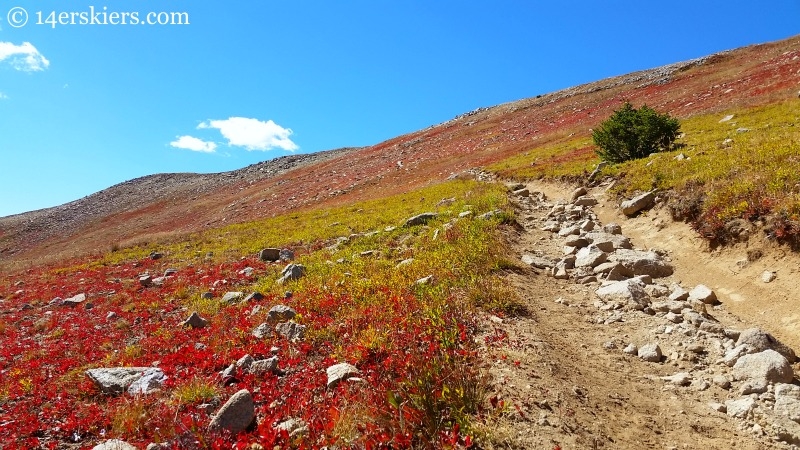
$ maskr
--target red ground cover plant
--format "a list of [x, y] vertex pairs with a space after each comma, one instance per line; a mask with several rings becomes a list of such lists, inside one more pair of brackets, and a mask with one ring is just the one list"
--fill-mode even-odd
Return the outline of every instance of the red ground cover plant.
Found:
[[[147, 259], [108, 266], [91, 263], [80, 269], [29, 271], [0, 286], [0, 371], [0, 447], [5, 448], [64, 448], [68, 443], [87, 449], [104, 439], [119, 438], [143, 447], [150, 442], [167, 442], [171, 448], [238, 448], [250, 445], [314, 448], [330, 445], [361, 448], [460, 447], [472, 445], [472, 438], [462, 431], [465, 414], [474, 413], [480, 394], [470, 399], [463, 392], [477, 375], [466, 368], [477, 357], [472, 349], [473, 318], [452, 298], [434, 315], [419, 313], [427, 307], [413, 290], [376, 286], [373, 294], [382, 300], [380, 306], [345, 294], [307, 288], [284, 300], [271, 293], [259, 302], [221, 306], [208, 328], [196, 329], [180, 326], [188, 315], [185, 303], [205, 291], [216, 291], [217, 298], [227, 290], [247, 290], [254, 278], [239, 272], [251, 266], [257, 275], [280, 269], [251, 257], [232, 262], [185, 265], [160, 286], [143, 287], [137, 278], [144, 273], [159, 275], [169, 263]], [[102, 395], [84, 374], [87, 369], [118, 366], [159, 366], [169, 377], [161, 392], [142, 397]], [[236, 437], [207, 431], [210, 416], [232, 393], [245, 388], [252, 392], [257, 408], [257, 426]], [[313, 334], [306, 340], [294, 343], [278, 337], [259, 340], [250, 332], [265, 319], [262, 313], [278, 302], [294, 307]], [[257, 359], [270, 357], [277, 350], [283, 375], [238, 374], [232, 379], [221, 379], [219, 372], [247, 353]], [[334, 389], [327, 389], [325, 367], [344, 361], [356, 364], [360, 381], [342, 383]], [[176, 400], [173, 392], [193, 380], [217, 390], [215, 397], [186, 402]], [[308, 433], [297, 439], [273, 427], [288, 418], [302, 419], [307, 425]], [[86, 293], [86, 302], [71, 308], [50, 300], [69, 297]], [[380, 340], [373, 343], [363, 334], [370, 329], [382, 329]], [[333, 322], [330, 311], [349, 311]], [[209, 401], [217, 405], [208, 409], [200, 404]]]

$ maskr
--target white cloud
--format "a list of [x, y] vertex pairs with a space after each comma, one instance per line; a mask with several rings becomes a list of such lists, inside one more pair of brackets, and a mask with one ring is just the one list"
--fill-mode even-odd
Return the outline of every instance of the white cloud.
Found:
[[5, 93], [1, 92], [0, 93], [0, 100], [4, 100], [9, 98]]
[[17, 70], [29, 72], [34, 71], [41, 71], [47, 68], [50, 63], [30, 42], [25, 42], [20, 45], [16, 45], [10, 42], [0, 42], [0, 62], [7, 62]]
[[211, 153], [215, 152], [217, 144], [213, 142], [204, 141], [198, 138], [191, 136], [186, 135], [180, 136], [174, 141], [170, 142], [170, 146], [174, 147], [198, 152]]
[[288, 138], [294, 132], [290, 129], [281, 127], [271, 120], [263, 121], [251, 118], [237, 117], [231, 117], [225, 120], [209, 120], [198, 125], [197, 129], [206, 129], [211, 128], [218, 129], [227, 140], [229, 145], [243, 147], [249, 151], [256, 150], [266, 151], [275, 148], [291, 151], [298, 150], [298, 146]]

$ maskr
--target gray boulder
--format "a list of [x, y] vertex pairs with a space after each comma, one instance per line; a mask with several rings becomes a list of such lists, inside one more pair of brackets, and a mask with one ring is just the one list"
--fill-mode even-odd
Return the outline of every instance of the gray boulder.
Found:
[[655, 278], [665, 277], [673, 274], [673, 270], [672, 266], [663, 260], [659, 255], [654, 252], [625, 249], [619, 249], [612, 255], [612, 259], [620, 263], [634, 273], [634, 275], [649, 275]]
[[621, 205], [622, 212], [627, 216], [632, 216], [643, 210], [652, 206], [655, 200], [655, 195], [652, 191], [640, 195], [624, 202]]
[[555, 262], [547, 257], [543, 257], [535, 255], [524, 254], [521, 259], [523, 263], [530, 265], [532, 267], [542, 269], [551, 268], [555, 266]]
[[739, 358], [733, 367], [733, 373], [734, 379], [742, 381], [759, 380], [763, 379], [770, 383], [790, 383], [794, 375], [792, 368], [788, 361], [780, 354], [773, 350], [766, 350], [762, 352], [745, 355]]
[[100, 443], [91, 448], [94, 450], [137, 450], [136, 447], [124, 441], [117, 439], [111, 439]]
[[258, 375], [261, 375], [269, 373], [279, 373], [278, 368], [278, 359], [277, 355], [267, 359], [253, 361], [246, 370], [251, 373]]
[[275, 331], [280, 335], [291, 341], [297, 341], [302, 339], [306, 330], [306, 326], [297, 323], [293, 321], [286, 322], [280, 323], [275, 327]]
[[658, 344], [654, 343], [649, 343], [639, 348], [637, 353], [638, 357], [645, 361], [650, 362], [660, 362], [662, 358], [662, 352]]
[[226, 292], [223, 296], [220, 301], [224, 303], [236, 303], [243, 300], [246, 295], [242, 292], [236, 292], [232, 291], [230, 292]]
[[280, 249], [276, 248], [264, 248], [259, 253], [259, 259], [266, 262], [277, 262], [280, 258]]
[[132, 395], [146, 395], [160, 390], [167, 378], [163, 371], [159, 368], [149, 368], [136, 380], [128, 387], [127, 392]]
[[594, 197], [588, 196], [582, 196], [577, 199], [573, 201], [573, 205], [580, 206], [593, 206], [598, 204], [598, 202]]
[[576, 255], [575, 267], [590, 267], [592, 268], [606, 261], [608, 257], [606, 253], [599, 249], [596, 245], [593, 244], [578, 251]]
[[775, 401], [774, 410], [776, 413], [784, 416], [795, 422], [800, 423], [800, 386], [789, 384], [780, 383], [775, 385]]
[[288, 306], [284, 305], [275, 305], [269, 310], [268, 315], [268, 321], [275, 323], [282, 321], [287, 321], [293, 319], [296, 315], [296, 311], [292, 308]]
[[329, 389], [334, 387], [341, 381], [352, 377], [358, 374], [359, 370], [354, 366], [348, 363], [340, 363], [335, 365], [331, 366], [326, 369], [327, 377], [327, 386]]
[[644, 306], [649, 303], [649, 299], [642, 285], [634, 281], [624, 280], [626, 281], [619, 281], [603, 286], [596, 290], [595, 294], [602, 300], [606, 302], [623, 302], [640, 304]]
[[404, 226], [408, 227], [425, 224], [429, 221], [437, 217], [438, 214], [431, 212], [427, 212], [409, 218], [406, 220]]
[[614, 249], [630, 249], [633, 247], [630, 241], [626, 236], [619, 234], [613, 234], [604, 232], [594, 231], [585, 234], [585, 237], [592, 243], [596, 245], [601, 245], [601, 243], [610, 242]]
[[208, 325], [208, 321], [200, 316], [197, 312], [193, 312], [182, 324], [184, 326], [188, 326], [194, 328], [203, 328]]
[[118, 367], [114, 368], [106, 368], [90, 369], [85, 372], [89, 378], [103, 393], [110, 394], [120, 394], [126, 391], [129, 386], [141, 377], [146, 372], [153, 368], [149, 367]]
[[690, 291], [688, 297], [690, 302], [694, 301], [698, 301], [707, 304], [714, 304], [718, 303], [716, 294], [711, 289], [706, 286], [701, 284], [702, 285], [698, 285]]
[[283, 284], [284, 282], [297, 280], [301, 278], [305, 275], [306, 270], [304, 265], [299, 264], [289, 264], [282, 270], [281, 275], [278, 281], [278, 284]]
[[795, 353], [792, 349], [776, 339], [774, 336], [758, 328], [751, 328], [741, 332], [736, 343], [739, 346], [744, 346], [748, 349], [747, 353], [757, 353], [769, 349], [775, 350], [786, 358], [790, 363], [794, 363], [797, 359]]
[[725, 403], [727, 414], [732, 417], [744, 419], [751, 415], [752, 412], [756, 405], [756, 400], [748, 396], [737, 400], [727, 400]]
[[252, 335], [259, 339], [263, 339], [268, 337], [272, 335], [272, 326], [268, 323], [262, 323], [253, 330]]
[[234, 394], [219, 410], [212, 418], [209, 427], [212, 430], [226, 430], [235, 435], [248, 428], [255, 421], [255, 411], [253, 399], [251, 394], [248, 390], [244, 389]]
[[65, 299], [60, 303], [63, 306], [75, 307], [86, 301], [86, 294], [82, 293], [69, 298]]

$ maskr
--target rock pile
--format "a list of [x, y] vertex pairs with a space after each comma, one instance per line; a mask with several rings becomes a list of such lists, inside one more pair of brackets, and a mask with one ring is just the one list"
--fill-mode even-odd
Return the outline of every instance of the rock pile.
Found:
[[[521, 208], [528, 211], [527, 222], [563, 242], [562, 255], [545, 254], [541, 251], [520, 255], [523, 262], [555, 278], [593, 287], [596, 315], [591, 320], [600, 326], [621, 322], [643, 323], [651, 329], [646, 334], [655, 338], [642, 342], [605, 342], [606, 351], [618, 351], [649, 363], [678, 366], [679, 371], [672, 375], [655, 377], [671, 389], [681, 389], [690, 392], [713, 394], [716, 400], [709, 403], [710, 409], [741, 421], [739, 428], [790, 446], [800, 446], [800, 386], [794, 383], [793, 363], [797, 360], [795, 353], [767, 332], [757, 328], [738, 330], [726, 328], [709, 313], [722, 306], [714, 290], [705, 285], [685, 286], [672, 278], [674, 270], [665, 252], [635, 249], [618, 224], [602, 225], [590, 207], [598, 203], [585, 188], [578, 188], [568, 201], [548, 203], [539, 194], [528, 191], [526, 196], [512, 195]], [[651, 192], [622, 205], [624, 215], [634, 215], [654, 202]], [[568, 305], [562, 298], [557, 303]], [[529, 214], [538, 211], [544, 214]]]

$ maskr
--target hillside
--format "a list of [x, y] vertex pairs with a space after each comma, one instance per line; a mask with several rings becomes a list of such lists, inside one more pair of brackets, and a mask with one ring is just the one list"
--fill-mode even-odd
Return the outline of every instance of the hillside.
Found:
[[[800, 258], [793, 248], [800, 238], [800, 36], [626, 75], [467, 113], [446, 122], [371, 146], [279, 158], [221, 174], [158, 174], [129, 181], [61, 206], [0, 219], [0, 447], [7, 449], [204, 449], [208, 448], [387, 449], [797, 449], [800, 445], [799, 329], [795, 277]], [[597, 163], [589, 131], [626, 100], [673, 114], [682, 120], [681, 148], [607, 167], [592, 181], [587, 176]], [[647, 209], [624, 214], [619, 200], [650, 190]]]
[[[577, 137], [588, 136], [590, 128], [605, 118], [625, 100], [648, 105], [682, 118], [732, 109], [762, 105], [797, 96], [798, 49], [800, 36], [786, 40], [734, 50], [691, 61], [612, 78], [537, 97], [472, 111], [447, 122], [368, 147], [310, 157], [285, 157], [275, 161], [277, 168], [264, 171], [270, 176], [254, 176], [260, 165], [225, 174], [156, 176], [132, 180], [89, 197], [59, 207], [0, 219], [2, 267], [23, 267], [29, 263], [106, 251], [113, 245], [151, 240], [158, 236], [178, 234], [314, 206], [334, 205], [412, 190], [470, 168], [484, 166], [539, 147], [568, 142]], [[564, 160], [577, 160], [590, 169], [595, 157], [591, 148], [574, 148], [567, 155], [540, 162], [545, 166], [555, 165]], [[139, 195], [158, 185], [154, 194]], [[294, 167], [293, 160], [308, 161]]]

